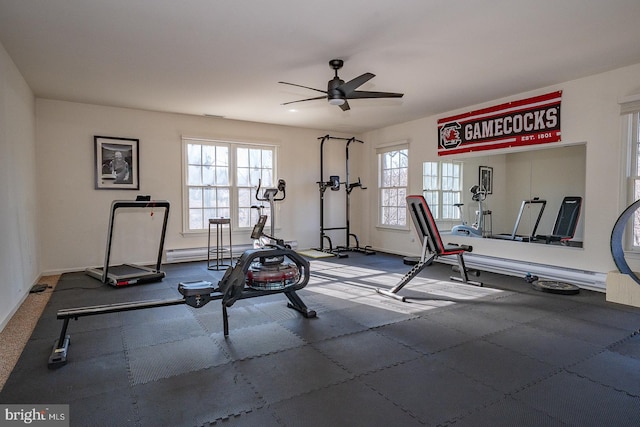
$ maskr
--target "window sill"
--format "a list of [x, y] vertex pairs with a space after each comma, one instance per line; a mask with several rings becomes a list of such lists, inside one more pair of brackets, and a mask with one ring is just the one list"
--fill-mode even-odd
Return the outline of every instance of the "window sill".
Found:
[[410, 227], [406, 225], [404, 226], [395, 226], [378, 224], [375, 228], [381, 231], [389, 231], [406, 232], [410, 231]]

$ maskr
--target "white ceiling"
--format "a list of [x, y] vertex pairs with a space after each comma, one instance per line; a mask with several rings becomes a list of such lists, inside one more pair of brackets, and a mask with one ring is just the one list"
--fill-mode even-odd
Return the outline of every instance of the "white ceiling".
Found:
[[[480, 103], [640, 62], [640, 0], [283, 0], [0, 0], [0, 40], [37, 97], [198, 115], [209, 114], [235, 119], [356, 133]], [[351, 100], [351, 110], [346, 112], [321, 100], [283, 106], [284, 102], [321, 95], [311, 90], [278, 84], [281, 80], [324, 90], [333, 73], [327, 62], [335, 57], [346, 61], [339, 77], [346, 81], [368, 71], [377, 75], [359, 89], [405, 93], [402, 99]]]

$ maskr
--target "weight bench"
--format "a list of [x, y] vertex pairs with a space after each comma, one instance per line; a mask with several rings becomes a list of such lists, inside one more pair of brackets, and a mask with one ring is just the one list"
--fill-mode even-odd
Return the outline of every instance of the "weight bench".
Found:
[[582, 197], [576, 196], [566, 196], [563, 200], [556, 219], [551, 235], [536, 235], [535, 239], [549, 244], [553, 242], [558, 242], [563, 245], [565, 244], [574, 237], [580, 214], [582, 201]]
[[483, 286], [482, 282], [470, 281], [468, 277], [468, 271], [465, 265], [463, 254], [472, 251], [472, 247], [466, 245], [444, 244], [430, 209], [424, 197], [420, 195], [411, 195], [406, 198], [407, 205], [422, 247], [420, 261], [408, 272], [402, 278], [392, 289], [377, 289], [378, 293], [405, 302], [405, 297], [398, 295], [398, 292], [427, 266], [440, 256], [456, 255], [460, 277], [450, 277], [451, 280], [457, 281], [478, 286]]

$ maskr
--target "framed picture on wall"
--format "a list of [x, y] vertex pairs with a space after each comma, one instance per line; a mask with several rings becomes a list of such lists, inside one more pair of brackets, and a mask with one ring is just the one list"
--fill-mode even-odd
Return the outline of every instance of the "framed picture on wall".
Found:
[[480, 187], [485, 189], [487, 194], [493, 194], [493, 168], [486, 166], [479, 166], [479, 183]]
[[99, 136], [94, 136], [95, 150], [95, 189], [124, 189], [139, 190], [139, 139]]

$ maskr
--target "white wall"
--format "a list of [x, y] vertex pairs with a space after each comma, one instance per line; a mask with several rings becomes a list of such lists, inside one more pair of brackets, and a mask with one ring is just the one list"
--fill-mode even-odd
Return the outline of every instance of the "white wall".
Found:
[[38, 243], [38, 234], [36, 217], [37, 207], [35, 145], [35, 104], [33, 94], [2, 45], [0, 43], [0, 329], [1, 331], [39, 276]]
[[[287, 199], [279, 204], [278, 221], [281, 226], [278, 237], [297, 240], [301, 249], [319, 245], [319, 199], [317, 182], [319, 178], [319, 137], [329, 132], [229, 120], [117, 108], [42, 99], [36, 100], [37, 129], [37, 172], [42, 210], [39, 219], [42, 230], [40, 244], [42, 256], [41, 271], [48, 272], [78, 270], [103, 264], [110, 206], [113, 199], [130, 200], [139, 194], [147, 194], [156, 199], [166, 199], [172, 204], [165, 245], [165, 249], [207, 247], [207, 235], [182, 236], [181, 193], [182, 136], [274, 144], [278, 146], [278, 177], [287, 180]], [[94, 135], [140, 139], [140, 190], [94, 190]], [[129, 244], [127, 254], [112, 253], [114, 263], [124, 256], [126, 262], [154, 262], [157, 255], [157, 243], [147, 243], [144, 233], [136, 232], [137, 245]], [[249, 231], [233, 234], [233, 244], [249, 243]], [[341, 211], [328, 213], [339, 215]]]
[[[442, 113], [443, 117], [562, 89], [562, 144], [586, 143], [586, 162], [585, 203], [582, 217], [584, 221], [584, 249], [552, 247], [484, 239], [473, 239], [474, 252], [486, 255], [605, 273], [616, 269], [610, 254], [610, 234], [615, 221], [627, 204], [621, 184], [623, 150], [620, 111], [618, 100], [626, 96], [640, 92], [640, 64], [601, 74], [497, 100], [481, 105], [469, 106], [459, 110]], [[437, 117], [433, 116], [367, 133], [362, 138], [368, 142], [369, 164], [375, 165], [375, 150], [377, 146], [400, 140], [410, 140], [410, 193], [421, 193], [421, 165], [423, 161], [437, 160]], [[391, 231], [373, 227], [369, 239], [378, 249], [417, 255], [419, 249], [413, 238], [413, 231]], [[376, 198], [371, 198], [367, 207], [370, 223], [375, 224], [377, 220]], [[452, 242], [471, 243], [471, 239], [451, 236], [448, 240]], [[373, 166], [368, 177], [372, 182], [375, 178], [376, 170]]]

